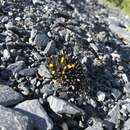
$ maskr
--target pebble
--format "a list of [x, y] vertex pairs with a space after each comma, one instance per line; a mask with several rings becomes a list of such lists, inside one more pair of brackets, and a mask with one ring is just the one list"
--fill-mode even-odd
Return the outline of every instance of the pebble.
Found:
[[104, 93], [100, 91], [98, 91], [97, 94], [98, 101], [104, 102], [102, 101], [104, 101], [106, 96], [105, 93]]

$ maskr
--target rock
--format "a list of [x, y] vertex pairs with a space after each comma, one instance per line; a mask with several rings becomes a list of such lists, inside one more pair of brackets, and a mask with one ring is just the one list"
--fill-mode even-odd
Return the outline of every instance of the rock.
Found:
[[130, 96], [130, 82], [129, 82], [127, 83], [126, 83], [124, 87], [124, 91], [129, 98]]
[[129, 81], [127, 76], [124, 72], [124, 74], [122, 74], [122, 79], [123, 79], [125, 84], [127, 84]]
[[0, 85], [0, 105], [7, 106], [15, 105], [16, 104], [20, 102], [24, 99], [22, 95], [18, 93], [8, 86], [6, 85]]
[[85, 130], [103, 130], [103, 128], [101, 128], [89, 126], [88, 128], [84, 129]]
[[32, 0], [32, 1], [34, 5], [37, 4], [43, 4], [45, 2], [42, 0]]
[[17, 73], [21, 70], [27, 67], [26, 66], [26, 65], [24, 61], [18, 61], [14, 63], [9, 65], [7, 68], [8, 70], [12, 71], [13, 75], [16, 73]]
[[107, 120], [106, 119], [103, 123], [103, 128], [106, 130], [115, 130], [115, 124], [111, 122], [110, 122]]
[[109, 112], [106, 119], [104, 120], [103, 124], [103, 128], [105, 128], [107, 130], [114, 130], [114, 129], [119, 127], [120, 111], [120, 107], [118, 103], [116, 106], [115, 105], [111, 111], [109, 111]]
[[20, 82], [17, 87], [18, 87], [19, 91], [24, 95], [26, 95], [26, 96], [30, 94], [30, 89], [31, 87], [30, 86], [32, 85], [26, 82]]
[[61, 125], [62, 130], [69, 130], [68, 125], [67, 126], [66, 122], [63, 122]]
[[104, 101], [106, 96], [105, 93], [104, 93], [100, 91], [97, 92], [98, 101]]
[[116, 101], [120, 98], [122, 94], [120, 90], [116, 89], [112, 89], [112, 90], [111, 94]]
[[27, 69], [23, 69], [17, 73], [21, 76], [35, 76], [37, 72], [37, 68], [25, 68]]
[[124, 123], [123, 128], [123, 130], [130, 130], [130, 119], [129, 119]]
[[7, 30], [11, 30], [13, 27], [14, 29], [14, 27], [13, 23], [9, 21], [6, 25], [5, 23], [5, 26]]
[[57, 53], [56, 52], [56, 46], [54, 41], [50, 41], [50, 43], [49, 41], [46, 47], [42, 53], [42, 54], [46, 55], [45, 54], [49, 55]]
[[45, 65], [46, 64], [41, 64], [38, 69], [38, 74], [41, 74], [39, 75], [45, 78], [51, 78], [52, 77], [49, 71]]
[[0, 129], [3, 130], [33, 130], [33, 125], [30, 119], [26, 116], [18, 112], [13, 110], [13, 109], [6, 108], [0, 105]]
[[0, 68], [0, 78], [7, 81], [7, 79], [8, 81], [12, 73], [10, 72], [12, 71], [2, 68]]
[[46, 85], [42, 85], [44, 86], [40, 89], [40, 93], [44, 94], [43, 95], [43, 97], [45, 97], [51, 94], [53, 94], [54, 90], [54, 89], [53, 85], [49, 84], [44, 84]]
[[49, 43], [49, 39], [46, 33], [44, 32], [39, 32], [35, 29], [33, 28], [31, 32], [30, 43], [35, 46], [41, 49], [41, 48], [45, 49], [45, 46], [46, 48], [48, 41]]
[[10, 55], [9, 51], [6, 49], [4, 49], [3, 54], [4, 59], [6, 60], [10, 59], [11, 56]]
[[68, 103], [70, 102], [65, 101], [62, 99], [60, 99], [54, 96], [49, 96], [47, 99], [47, 100], [49, 103], [50, 107], [55, 113], [60, 114], [67, 114], [76, 116], [77, 115], [84, 115], [84, 111], [81, 109], [72, 104]]
[[22, 113], [23, 114], [27, 115], [33, 122], [34, 123], [34, 127], [38, 130], [52, 130], [53, 126], [53, 123], [49, 116], [47, 114], [43, 107], [42, 107], [38, 101], [39, 100], [33, 99], [35, 100], [27, 100], [19, 104], [15, 107], [15, 111], [16, 110]]

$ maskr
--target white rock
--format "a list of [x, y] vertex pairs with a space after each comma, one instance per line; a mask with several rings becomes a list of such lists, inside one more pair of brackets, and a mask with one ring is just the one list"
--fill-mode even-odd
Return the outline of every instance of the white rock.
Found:
[[6, 49], [4, 49], [3, 54], [4, 59], [6, 60], [10, 59], [11, 56], [10, 55], [9, 51]]
[[97, 94], [98, 101], [104, 101], [106, 96], [105, 93], [104, 93], [100, 91], [98, 91]]

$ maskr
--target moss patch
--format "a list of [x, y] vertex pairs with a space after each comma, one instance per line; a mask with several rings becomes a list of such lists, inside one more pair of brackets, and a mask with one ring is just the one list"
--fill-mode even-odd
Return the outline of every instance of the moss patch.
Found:
[[130, 0], [99, 0], [99, 2], [105, 6], [110, 7], [108, 8], [118, 7], [122, 9], [122, 10], [125, 14], [130, 16]]

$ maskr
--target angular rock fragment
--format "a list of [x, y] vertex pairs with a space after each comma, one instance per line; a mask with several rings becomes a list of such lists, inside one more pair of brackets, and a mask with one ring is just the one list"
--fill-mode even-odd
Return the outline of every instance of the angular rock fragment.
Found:
[[13, 110], [13, 109], [6, 108], [0, 105], [0, 129], [3, 130], [33, 130], [33, 126], [31, 120], [26, 116], [18, 112]]
[[33, 100], [26, 100], [26, 101], [19, 104], [15, 107], [15, 111], [16, 110], [20, 112], [25, 115], [26, 115], [33, 121], [34, 125], [34, 127], [38, 130], [52, 130], [53, 126], [53, 123], [49, 116], [48, 116], [46, 112], [42, 106], [39, 102], [39, 101], [35, 99]]
[[8, 70], [12, 71], [13, 74], [17, 73], [21, 70], [27, 67], [26, 66], [26, 65], [24, 61], [18, 61], [14, 63], [9, 65], [7, 68]]
[[20, 102], [24, 99], [22, 95], [15, 91], [10, 87], [6, 85], [0, 85], [0, 105], [7, 106], [15, 105], [16, 104]]
[[45, 49], [45, 46], [46, 48], [48, 41], [49, 43], [49, 39], [46, 33], [44, 32], [38, 32], [38, 30], [33, 28], [31, 32], [30, 43], [35, 46], [41, 49], [41, 48]]
[[123, 128], [123, 130], [130, 130], [130, 119], [129, 119], [124, 123]]
[[114, 108], [108, 113], [107, 117], [104, 121], [103, 123], [103, 127], [108, 130], [114, 130], [114, 129], [119, 127], [120, 119], [120, 108], [118, 103], [115, 107], [114, 105]]
[[68, 103], [68, 102], [58, 98], [54, 96], [49, 96], [47, 100], [48, 100], [50, 107], [55, 113], [60, 114], [67, 114], [76, 116], [77, 115], [84, 115], [85, 114], [83, 110], [79, 108], [72, 104]]
[[49, 71], [45, 65], [46, 64], [41, 64], [38, 69], [38, 74], [40, 74], [40, 76], [47, 78], [51, 78], [52, 77]]
[[27, 69], [23, 69], [17, 73], [21, 76], [34, 76], [37, 72], [37, 68], [25, 68]]

